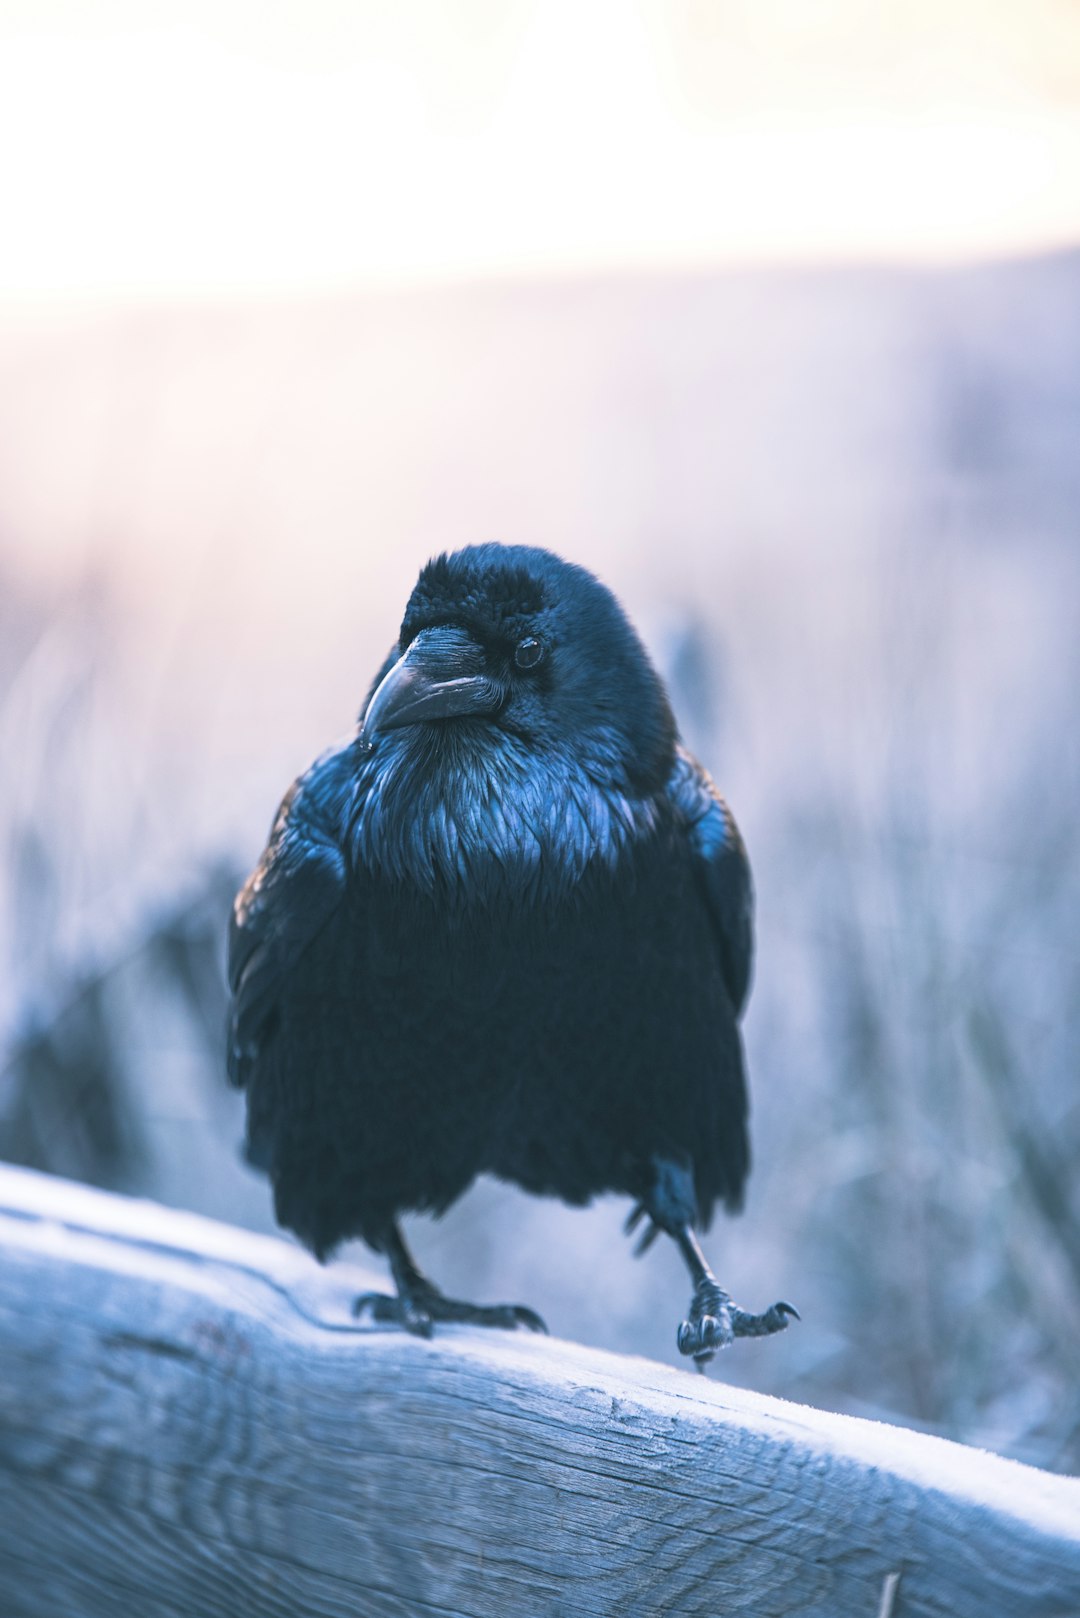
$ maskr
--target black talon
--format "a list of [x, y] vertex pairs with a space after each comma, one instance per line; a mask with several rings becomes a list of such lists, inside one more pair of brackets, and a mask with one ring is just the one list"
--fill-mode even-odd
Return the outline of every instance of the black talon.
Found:
[[790, 1305], [779, 1303], [773, 1305], [763, 1313], [756, 1315], [748, 1313], [732, 1305], [732, 1320], [734, 1335], [738, 1337], [772, 1335], [787, 1328], [789, 1318], [800, 1318], [795, 1310]]
[[720, 1348], [729, 1345], [736, 1336], [735, 1313], [726, 1294], [714, 1283], [703, 1281], [695, 1290], [688, 1319], [682, 1322], [677, 1333], [677, 1346], [682, 1354], [693, 1357], [700, 1371]]
[[374, 1323], [397, 1323], [414, 1335], [429, 1338], [433, 1335], [433, 1324], [431, 1316], [426, 1310], [416, 1305], [415, 1301], [384, 1294], [367, 1293], [359, 1296], [353, 1301], [352, 1310], [354, 1318], [360, 1319], [369, 1314]]
[[[634, 1257], [641, 1257], [648, 1251], [660, 1233], [660, 1229], [651, 1216], [645, 1230], [634, 1247]], [[631, 1210], [624, 1222], [623, 1230], [626, 1235], [631, 1235], [648, 1212], [645, 1202], [638, 1202]]]
[[516, 1324], [524, 1325], [527, 1329], [540, 1334], [549, 1335], [548, 1329], [542, 1317], [536, 1312], [525, 1306], [516, 1305], [511, 1307], [516, 1318]]
[[352, 1313], [355, 1318], [363, 1318], [369, 1311], [373, 1318], [379, 1318], [380, 1306], [395, 1304], [396, 1300], [384, 1294], [369, 1292], [360, 1295], [354, 1299], [352, 1306]]
[[399, 1316], [400, 1322], [406, 1331], [425, 1340], [430, 1339], [434, 1333], [434, 1324], [430, 1314], [422, 1310], [406, 1307]]
[[659, 1227], [654, 1223], [650, 1222], [636, 1244], [634, 1250], [634, 1256], [638, 1258], [642, 1257], [654, 1243], [660, 1233]]

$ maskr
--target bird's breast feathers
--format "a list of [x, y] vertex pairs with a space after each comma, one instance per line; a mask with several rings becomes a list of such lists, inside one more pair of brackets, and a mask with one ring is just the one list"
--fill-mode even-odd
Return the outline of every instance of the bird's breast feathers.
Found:
[[543, 755], [503, 734], [498, 747], [470, 745], [470, 738], [457, 736], [453, 746], [425, 747], [415, 731], [382, 746], [361, 767], [346, 834], [351, 863], [374, 876], [427, 891], [454, 891], [479, 901], [510, 888], [538, 899], [566, 897], [590, 867], [615, 868], [630, 845], [655, 833], [661, 813], [657, 800], [632, 796], [573, 758]]

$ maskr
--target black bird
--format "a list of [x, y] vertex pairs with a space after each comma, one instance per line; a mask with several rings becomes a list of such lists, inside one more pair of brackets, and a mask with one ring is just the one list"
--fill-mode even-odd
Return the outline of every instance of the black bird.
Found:
[[285, 795], [261, 861], [235, 902], [229, 945], [231, 1079], [247, 1091], [247, 1157], [271, 1177], [277, 1215], [322, 1261], [346, 1238], [360, 1237], [389, 1260], [397, 1297], [364, 1296], [357, 1307], [425, 1336], [442, 1320], [544, 1329], [536, 1313], [519, 1305], [477, 1306], [447, 1298], [421, 1274], [403, 1242], [398, 1219], [408, 1209], [442, 1213], [483, 1172], [577, 1205], [608, 1191], [635, 1199], [628, 1230], [647, 1215], [645, 1246], [661, 1230], [679, 1245], [695, 1289], [677, 1346], [702, 1364], [734, 1337], [770, 1334], [787, 1326], [790, 1304], [747, 1314], [719, 1286], [695, 1238], [719, 1202], [739, 1208], [749, 1165], [746, 1082], [738, 1022], [749, 987], [753, 900], [748, 862], [734, 819], [704, 770], [682, 746], [663, 685], [615, 596], [588, 572], [542, 549], [485, 544], [436, 558], [423, 569], [406, 608], [399, 639], [375, 681], [356, 732], [322, 755]]

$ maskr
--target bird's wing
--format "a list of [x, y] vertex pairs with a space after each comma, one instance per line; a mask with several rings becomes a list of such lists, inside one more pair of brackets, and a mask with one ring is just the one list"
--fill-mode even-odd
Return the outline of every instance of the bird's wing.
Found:
[[346, 884], [346, 862], [341, 843], [342, 812], [355, 772], [355, 740], [325, 753], [290, 789], [279, 808], [264, 855], [235, 900], [228, 941], [228, 978], [231, 995], [228, 1064], [229, 1077], [237, 1087], [248, 1084], [261, 1049], [272, 1033], [279, 998], [295, 966], [342, 901]]
[[736, 1016], [741, 1013], [749, 990], [753, 953], [753, 893], [749, 861], [735, 819], [705, 769], [681, 746], [666, 791], [688, 836], [700, 875], [701, 887], [716, 936], [723, 976]]

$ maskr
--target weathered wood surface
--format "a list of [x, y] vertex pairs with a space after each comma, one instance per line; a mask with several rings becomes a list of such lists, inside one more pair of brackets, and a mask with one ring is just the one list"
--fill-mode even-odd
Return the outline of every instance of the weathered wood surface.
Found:
[[322, 1273], [295, 1247], [17, 1170], [0, 1170], [0, 1612], [7, 1618], [272, 1618], [425, 1615], [786, 1615], [990, 1618], [1080, 1614], [1080, 1483], [919, 1435], [748, 1394], [680, 1370], [523, 1335], [447, 1329], [429, 1343], [350, 1322], [348, 1302], [371, 1279], [342, 1267]]

